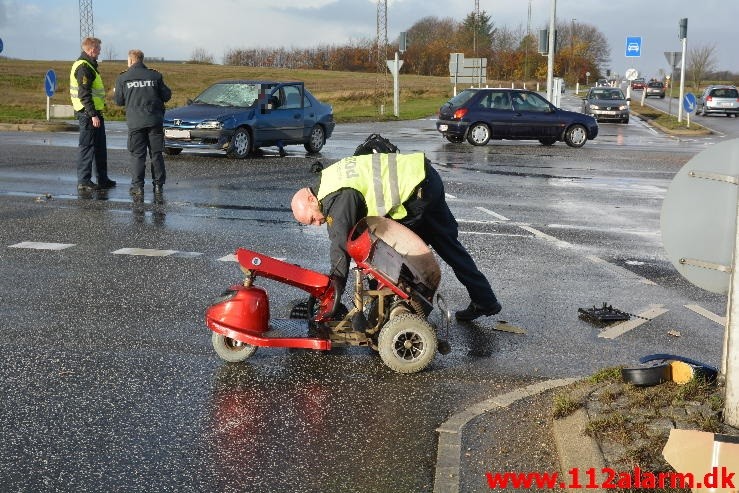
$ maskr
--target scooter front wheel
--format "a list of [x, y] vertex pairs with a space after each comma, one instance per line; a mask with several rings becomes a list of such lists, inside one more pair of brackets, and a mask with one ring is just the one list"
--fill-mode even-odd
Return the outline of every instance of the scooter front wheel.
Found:
[[214, 332], [212, 335], [212, 344], [219, 357], [225, 361], [230, 362], [241, 362], [252, 356], [259, 347], [253, 345], [247, 344]]

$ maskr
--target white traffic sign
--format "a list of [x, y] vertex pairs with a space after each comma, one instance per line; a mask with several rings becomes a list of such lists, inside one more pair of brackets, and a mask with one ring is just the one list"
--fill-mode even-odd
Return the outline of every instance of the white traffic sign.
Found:
[[626, 70], [625, 74], [625, 78], [630, 81], [632, 81], [636, 79], [639, 75], [638, 71], [634, 68], [630, 68]]

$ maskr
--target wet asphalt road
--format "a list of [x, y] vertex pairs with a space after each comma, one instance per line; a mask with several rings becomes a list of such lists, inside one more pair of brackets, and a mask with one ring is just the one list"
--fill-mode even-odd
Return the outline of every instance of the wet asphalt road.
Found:
[[[246, 162], [193, 153], [167, 158], [168, 177], [164, 204], [153, 204], [148, 182], [144, 204], [133, 204], [128, 196], [125, 133], [120, 125], [109, 124], [110, 171], [120, 185], [105, 196], [77, 197], [75, 189], [76, 134], [0, 133], [0, 294], [3, 336], [0, 350], [0, 485], [4, 491], [373, 491], [413, 492], [432, 491], [438, 424], [472, 404], [536, 380], [585, 375], [605, 366], [634, 363], [639, 356], [653, 352], [674, 352], [719, 365], [722, 333], [719, 325], [683, 307], [692, 303], [723, 316], [726, 298], [696, 289], [677, 276], [660, 245], [659, 210], [671, 178], [694, 154], [718, 141], [713, 138], [679, 140], [659, 135], [641, 124], [601, 125], [601, 137], [578, 150], [560, 143], [548, 149], [533, 143], [492, 143], [482, 148], [444, 143], [435, 132], [433, 120], [338, 127], [320, 158], [327, 163], [349, 154], [370, 132], [379, 131], [405, 151], [426, 151], [445, 180], [450, 206], [460, 223], [460, 237], [493, 285], [504, 306], [501, 315], [468, 325], [452, 323], [448, 336], [453, 352], [436, 358], [429, 370], [413, 375], [394, 374], [368, 349], [343, 349], [329, 354], [261, 348], [246, 364], [228, 365], [217, 359], [202, 319], [205, 308], [223, 289], [242, 280], [237, 265], [222, 258], [242, 246], [326, 272], [328, 240], [323, 229], [297, 226], [288, 209], [293, 191], [313, 181], [309, 168], [314, 159], [295, 146], [284, 159], [270, 151]], [[577, 318], [577, 310], [606, 302], [633, 314], [661, 304], [668, 312], [616, 339], [598, 338], [599, 329]], [[265, 280], [274, 317], [284, 317], [301, 292]], [[441, 289], [452, 309], [465, 307], [468, 297], [445, 265]], [[22, 241], [70, 245], [56, 250], [20, 248]], [[170, 251], [160, 256], [127, 255], [126, 247]], [[522, 328], [525, 335], [493, 330], [500, 319]]]

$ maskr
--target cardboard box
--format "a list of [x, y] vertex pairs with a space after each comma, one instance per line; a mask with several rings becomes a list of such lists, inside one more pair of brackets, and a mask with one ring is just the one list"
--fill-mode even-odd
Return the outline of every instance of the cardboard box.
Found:
[[[663, 456], [672, 467], [685, 478], [693, 477], [692, 491], [698, 493], [739, 493], [739, 436], [733, 436], [716, 434], [694, 430], [672, 429], [668, 440], [663, 450]], [[691, 486], [685, 483], [685, 487]]]

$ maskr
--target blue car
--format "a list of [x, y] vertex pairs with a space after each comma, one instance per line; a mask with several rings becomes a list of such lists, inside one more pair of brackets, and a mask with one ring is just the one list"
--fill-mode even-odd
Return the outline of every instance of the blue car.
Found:
[[319, 153], [335, 127], [332, 107], [317, 100], [304, 86], [303, 82], [287, 82], [236, 80], [226, 80], [211, 85], [185, 106], [167, 110], [164, 117], [165, 153], [172, 155], [179, 154], [184, 149], [211, 149], [224, 151], [231, 157], [243, 159], [260, 147], [278, 146], [284, 156], [283, 146], [302, 144], [309, 153]]
[[484, 146], [491, 140], [537, 140], [548, 147], [558, 141], [563, 141], [572, 147], [578, 148], [583, 146], [587, 141], [596, 138], [599, 129], [597, 121], [590, 116], [557, 108], [537, 93], [525, 90], [498, 88], [487, 88], [483, 89], [465, 89], [440, 108], [436, 129], [448, 140], [453, 143], [462, 143], [466, 139], [471, 145]]

